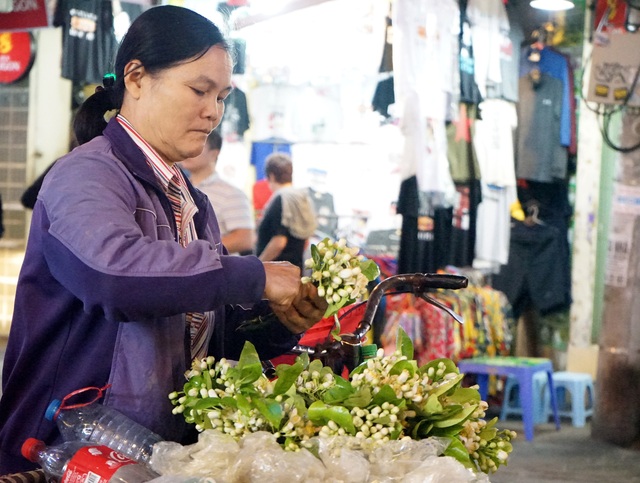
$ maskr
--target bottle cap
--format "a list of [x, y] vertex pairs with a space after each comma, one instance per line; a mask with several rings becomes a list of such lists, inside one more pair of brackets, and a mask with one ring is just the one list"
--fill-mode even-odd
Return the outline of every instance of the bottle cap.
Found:
[[22, 456], [29, 460], [33, 462], [37, 462], [37, 452], [41, 449], [45, 447], [44, 442], [36, 438], [27, 438], [21, 448], [21, 452]]
[[361, 346], [360, 350], [361, 358], [364, 359], [375, 357], [377, 350], [378, 349], [376, 344], [367, 344], [369, 345], [365, 345]]
[[47, 408], [45, 414], [45, 419], [49, 420], [50, 421], [54, 421], [55, 416], [57, 412], [61, 405], [61, 401], [57, 399], [53, 399]]

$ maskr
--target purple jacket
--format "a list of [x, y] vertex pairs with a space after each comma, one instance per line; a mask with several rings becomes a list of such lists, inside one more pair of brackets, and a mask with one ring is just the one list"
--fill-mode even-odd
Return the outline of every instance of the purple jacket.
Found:
[[20, 447], [27, 437], [36, 437], [51, 445], [61, 440], [55, 424], [44, 419], [45, 410], [52, 399], [59, 399], [79, 388], [112, 384], [101, 402], [115, 408], [169, 440], [183, 441], [189, 431], [181, 415], [173, 416], [168, 394], [183, 387], [185, 370], [190, 366], [185, 311], [215, 311], [215, 328], [209, 344], [209, 354], [236, 359], [247, 337], [253, 342], [263, 360], [287, 351], [299, 339], [279, 323], [250, 335], [234, 329], [243, 320], [269, 311], [266, 302], [261, 300], [266, 280], [262, 263], [255, 257], [229, 256], [222, 246], [217, 221], [206, 196], [189, 186], [199, 211], [194, 219], [199, 239], [184, 247], [179, 245], [170, 204], [141, 152], [114, 118], [101, 135], [57, 161], [45, 180], [35, 207], [24, 262], [19, 276], [13, 319], [3, 368], [3, 395], [0, 401], [0, 474], [21, 471], [35, 467], [20, 455]]

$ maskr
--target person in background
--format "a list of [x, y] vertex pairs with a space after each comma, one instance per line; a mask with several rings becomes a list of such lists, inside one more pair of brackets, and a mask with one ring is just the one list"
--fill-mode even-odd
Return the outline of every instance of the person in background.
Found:
[[[28, 471], [37, 466], [21, 456], [20, 447], [29, 436], [41, 439], [49, 446], [62, 440], [54, 422], [43, 419], [48, 403], [83, 388], [105, 388], [105, 395], [99, 402], [119, 411], [168, 440], [187, 444], [195, 442], [197, 433], [180, 415], [174, 415], [168, 395], [183, 386], [185, 372], [205, 355], [237, 360], [246, 341], [252, 342], [263, 361], [284, 353], [299, 341], [300, 334], [320, 320], [327, 306], [312, 284], [301, 284], [299, 268], [289, 263], [264, 262], [253, 256], [230, 256], [223, 246], [214, 211], [206, 197], [184, 177], [177, 163], [201, 154], [210, 132], [217, 127], [224, 113], [224, 100], [231, 90], [232, 59], [225, 39], [213, 23], [190, 9], [168, 5], [149, 8], [133, 22], [120, 45], [115, 62], [115, 78], [105, 77], [105, 85], [83, 103], [74, 120], [74, 132], [81, 146], [59, 159], [47, 174], [34, 207], [24, 261], [18, 278], [13, 315], [4, 361], [0, 407], [0, 474]], [[267, 324], [244, 331], [239, 326], [255, 317], [274, 314]], [[106, 122], [105, 114], [114, 110], [118, 113]]]
[[207, 195], [214, 209], [221, 233], [222, 242], [226, 249], [233, 254], [248, 254], [252, 252], [255, 242], [255, 224], [250, 202], [247, 196], [242, 190], [223, 180], [215, 170], [222, 145], [222, 136], [215, 130], [209, 134], [203, 152], [199, 156], [185, 160], [179, 164], [190, 173], [190, 180], [193, 185]]
[[297, 189], [292, 186], [292, 180], [293, 166], [291, 157], [285, 153], [276, 152], [269, 155], [265, 163], [265, 173], [273, 194], [265, 207], [262, 219], [258, 227], [258, 239], [256, 252], [261, 260], [266, 261], [276, 260], [287, 261], [303, 269], [303, 255], [308, 240], [314, 233], [317, 226], [315, 211], [307, 189]]

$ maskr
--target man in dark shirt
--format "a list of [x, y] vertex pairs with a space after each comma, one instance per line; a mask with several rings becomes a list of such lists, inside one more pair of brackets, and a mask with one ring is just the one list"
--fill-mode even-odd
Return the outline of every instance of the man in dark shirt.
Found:
[[306, 189], [297, 189], [292, 186], [292, 161], [289, 155], [277, 152], [270, 155], [266, 158], [265, 172], [271, 189], [274, 193], [264, 210], [263, 217], [258, 228], [258, 239], [256, 252], [262, 261], [288, 261], [303, 269], [303, 253], [308, 239], [314, 232], [317, 226], [316, 217], [312, 202]]

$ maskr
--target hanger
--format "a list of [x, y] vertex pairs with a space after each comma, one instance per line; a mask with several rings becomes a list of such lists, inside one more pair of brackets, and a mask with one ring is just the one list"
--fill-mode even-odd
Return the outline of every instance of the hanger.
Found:
[[536, 204], [531, 204], [527, 209], [527, 215], [524, 221], [525, 224], [529, 226], [540, 225], [546, 224], [538, 217], [539, 211], [539, 206]]

